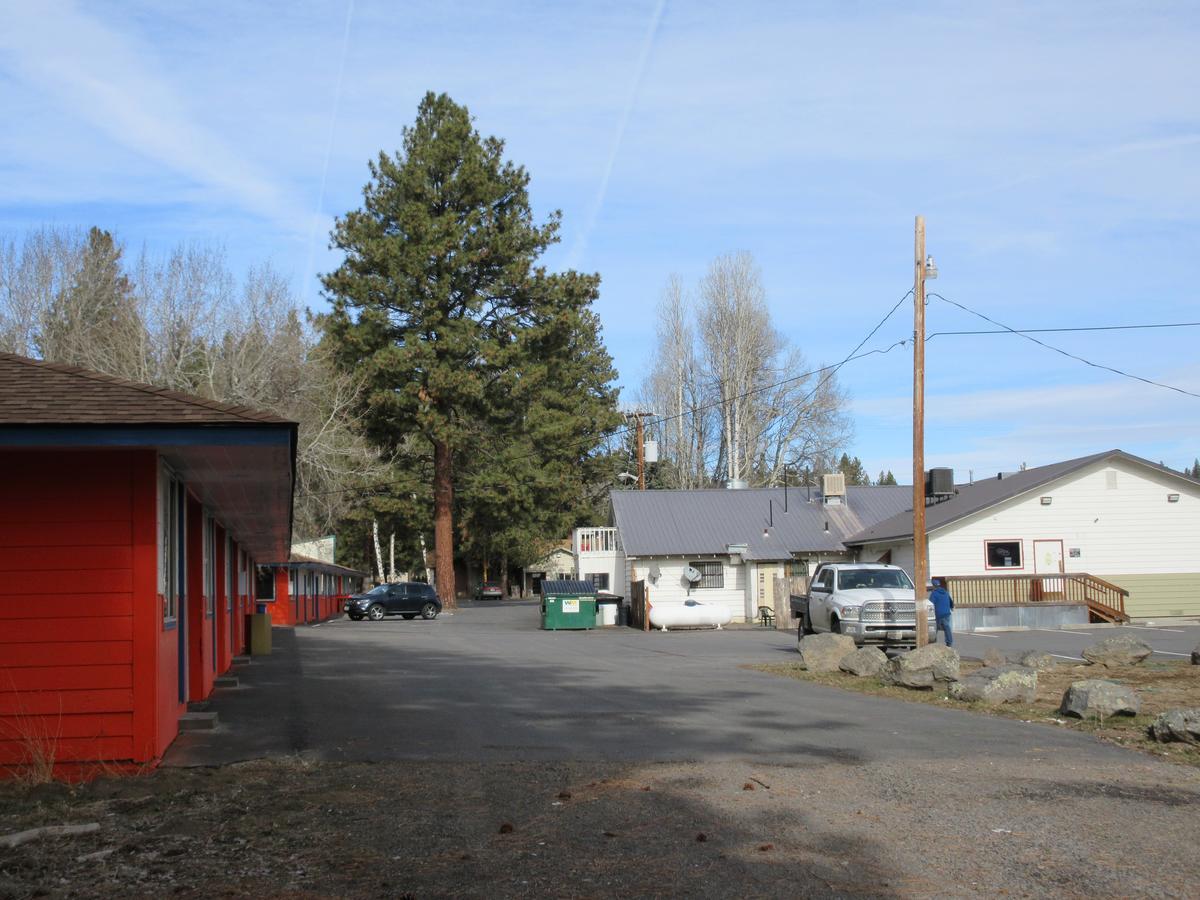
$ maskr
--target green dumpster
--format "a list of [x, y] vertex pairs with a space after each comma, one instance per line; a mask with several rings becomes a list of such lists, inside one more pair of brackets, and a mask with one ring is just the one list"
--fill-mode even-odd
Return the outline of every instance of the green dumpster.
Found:
[[595, 627], [597, 618], [596, 589], [592, 582], [568, 580], [542, 581], [542, 628], [546, 630], [581, 629], [591, 629]]

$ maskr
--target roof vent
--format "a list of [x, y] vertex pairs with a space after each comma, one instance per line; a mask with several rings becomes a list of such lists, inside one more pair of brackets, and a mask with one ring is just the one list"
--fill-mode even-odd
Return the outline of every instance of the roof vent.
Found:
[[824, 502], [828, 505], [842, 505], [846, 492], [845, 475], [841, 473], [831, 473], [822, 475], [822, 483]]

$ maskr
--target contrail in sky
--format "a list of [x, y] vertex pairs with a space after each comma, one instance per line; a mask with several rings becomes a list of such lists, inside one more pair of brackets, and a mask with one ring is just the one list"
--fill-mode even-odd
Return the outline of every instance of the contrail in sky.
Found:
[[666, 0], [658, 0], [649, 24], [641, 49], [634, 77], [604, 169], [596, 195], [583, 226], [578, 233], [568, 256], [567, 268], [575, 268], [586, 251], [587, 245], [605, 200], [609, 183], [629, 119], [637, 98], [666, 4]]
[[315, 245], [317, 230], [321, 220], [326, 188], [342, 94], [352, 19], [354, 12], [355, 0], [348, 0], [343, 35], [341, 56], [324, 162], [321, 178], [317, 205], [312, 217], [308, 246], [308, 254], [302, 291], [307, 297], [314, 275], [314, 267]]

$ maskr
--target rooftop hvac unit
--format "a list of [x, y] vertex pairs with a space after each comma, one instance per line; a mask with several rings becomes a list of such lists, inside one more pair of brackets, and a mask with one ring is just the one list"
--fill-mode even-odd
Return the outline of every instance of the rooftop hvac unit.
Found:
[[840, 503], [846, 492], [845, 475], [841, 473], [823, 474], [823, 494], [827, 503], [831, 502]]
[[927, 497], [946, 497], [954, 494], [954, 473], [952, 468], [935, 468], [928, 470], [926, 476], [925, 492]]

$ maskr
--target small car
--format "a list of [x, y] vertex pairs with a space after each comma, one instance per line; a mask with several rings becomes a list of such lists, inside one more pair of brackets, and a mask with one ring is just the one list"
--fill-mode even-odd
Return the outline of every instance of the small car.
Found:
[[344, 609], [351, 620], [360, 621], [365, 618], [374, 621], [379, 621], [390, 615], [399, 615], [408, 621], [420, 615], [423, 619], [432, 620], [442, 612], [442, 605], [431, 585], [418, 582], [400, 582], [379, 585], [364, 593], [353, 595], [347, 600]]
[[483, 582], [476, 588], [475, 597], [476, 602], [486, 599], [492, 599], [499, 600], [503, 598], [502, 590], [500, 584], [495, 582]]

